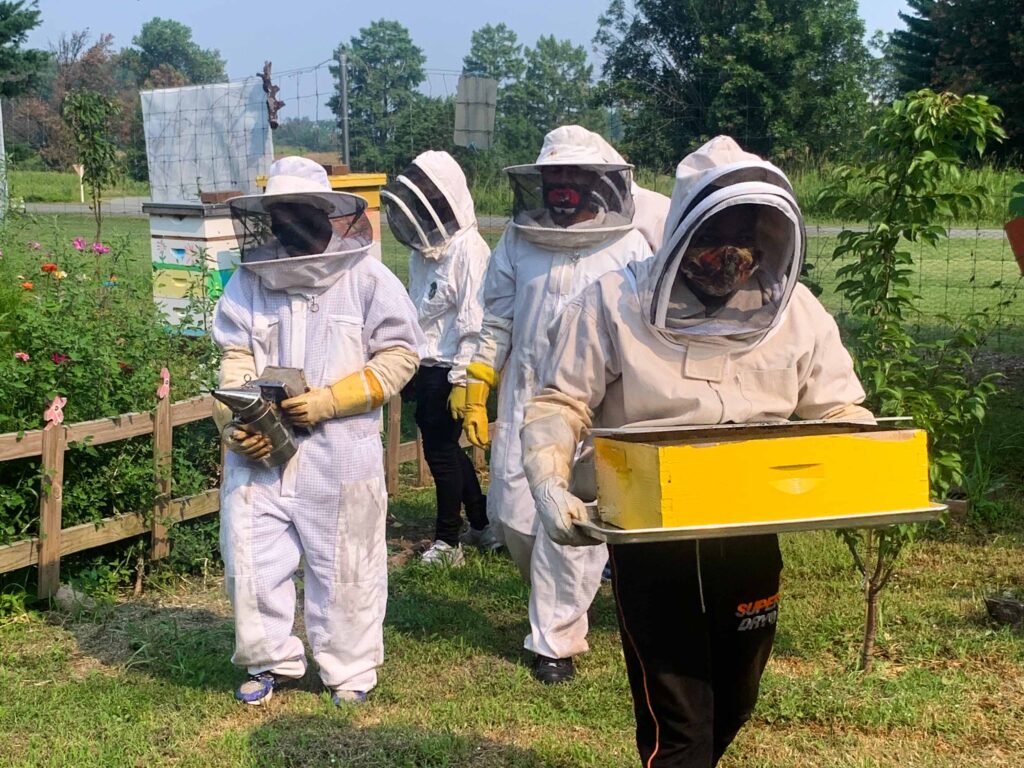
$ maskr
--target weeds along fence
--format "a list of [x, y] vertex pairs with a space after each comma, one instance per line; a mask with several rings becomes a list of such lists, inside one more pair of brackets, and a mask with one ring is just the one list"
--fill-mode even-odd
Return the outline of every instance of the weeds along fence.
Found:
[[[155, 409], [67, 425], [51, 423], [44, 429], [15, 433], [0, 434], [0, 462], [40, 457], [39, 525], [36, 536], [0, 547], [0, 574], [34, 566], [38, 567], [38, 596], [49, 599], [59, 587], [61, 557], [147, 534], [150, 538], [150, 558], [157, 561], [169, 553], [168, 528], [178, 523], [219, 512], [219, 489], [215, 488], [192, 496], [173, 498], [171, 463], [173, 440], [173, 428], [208, 418], [212, 415], [214, 399], [209, 394], [172, 404], [169, 393], [161, 397], [158, 392]], [[66, 528], [62, 527], [62, 509], [65, 451], [74, 443], [98, 445], [153, 434], [153, 472], [155, 496], [151, 510], [124, 514]], [[383, 446], [387, 489], [390, 495], [399, 489], [399, 465], [416, 461], [418, 485], [428, 485], [431, 479], [424, 457], [421, 438], [401, 443], [401, 398], [396, 396], [387, 405]], [[483, 451], [473, 448], [475, 466], [483, 466]]]

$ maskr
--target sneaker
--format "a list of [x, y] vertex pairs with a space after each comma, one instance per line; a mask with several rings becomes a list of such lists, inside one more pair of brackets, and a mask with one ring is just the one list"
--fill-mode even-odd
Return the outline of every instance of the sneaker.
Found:
[[494, 552], [504, 546], [503, 542], [498, 538], [492, 525], [488, 524], [482, 529], [475, 529], [471, 527], [460, 535], [460, 542], [465, 545], [476, 547], [482, 550]]
[[612, 577], [611, 566], [610, 562], [606, 563], [602, 572], [601, 577], [602, 582], [610, 582]]
[[262, 705], [267, 703], [271, 700], [277, 679], [270, 671], [258, 674], [252, 675], [235, 690], [235, 699], [250, 705]]
[[332, 690], [332, 700], [335, 706], [342, 706], [346, 704], [361, 704], [366, 702], [367, 698], [367, 692], [339, 689]]
[[464, 557], [461, 545], [452, 546], [441, 540], [436, 540], [426, 552], [424, 552], [421, 558], [422, 562], [430, 564], [446, 565], [452, 567], [460, 566], [464, 564]]
[[535, 679], [546, 685], [553, 685], [570, 682], [575, 676], [574, 664], [572, 657], [560, 658], [553, 658], [537, 654], [534, 660], [531, 671]]

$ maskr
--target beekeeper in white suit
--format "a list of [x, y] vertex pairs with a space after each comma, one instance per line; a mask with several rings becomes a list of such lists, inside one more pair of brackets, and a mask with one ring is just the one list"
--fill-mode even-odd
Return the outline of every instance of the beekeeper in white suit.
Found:
[[270, 366], [302, 368], [309, 390], [281, 404], [291, 422], [310, 430], [297, 436], [298, 451], [284, 467], [268, 468], [256, 461], [270, 451], [266, 439], [233, 428], [222, 406], [214, 413], [228, 448], [221, 491], [221, 539], [226, 585], [235, 613], [236, 640], [233, 662], [246, 668], [250, 676], [236, 691], [236, 698], [250, 704], [266, 703], [280, 679], [303, 677], [307, 660], [302, 641], [293, 632], [296, 593], [293, 578], [301, 558], [304, 564], [305, 626], [320, 676], [337, 703], [362, 701], [376, 682], [376, 670], [383, 660], [383, 623], [386, 600], [385, 488], [379, 424], [381, 404], [402, 388], [415, 372], [422, 338], [412, 304], [399, 280], [369, 253], [372, 237], [362, 198], [332, 191], [324, 168], [305, 158], [285, 157], [272, 164], [265, 193], [230, 200], [243, 262], [229, 281], [215, 311], [213, 338], [222, 351], [220, 387], [238, 387]]
[[[490, 249], [479, 232], [473, 203], [463, 171], [453, 157], [444, 151], [428, 151], [421, 154], [380, 193], [391, 232], [399, 242], [409, 248], [409, 294], [417, 308], [426, 343], [418, 372], [408, 389], [416, 402], [415, 418], [422, 437], [424, 455], [434, 479], [437, 509], [434, 542], [421, 557], [425, 563], [457, 566], [463, 564], [462, 542], [491, 549], [501, 545], [488, 524], [486, 501], [473, 464], [459, 443], [465, 406], [466, 370], [483, 317], [482, 292]], [[463, 507], [470, 527], [460, 536]]]
[[607, 553], [601, 548], [579, 549], [556, 545], [542, 532], [523, 469], [519, 432], [525, 403], [537, 390], [539, 369], [550, 353], [546, 329], [565, 305], [601, 275], [650, 256], [650, 248], [632, 223], [631, 167], [621, 162], [599, 135], [572, 124], [547, 133], [536, 164], [506, 168], [514, 190], [514, 218], [493, 252], [485, 280], [483, 326], [468, 372], [465, 430], [470, 441], [479, 447], [488, 443], [486, 403], [489, 390], [500, 384], [497, 421], [492, 447], [488, 515], [501, 523], [507, 547], [531, 589], [529, 607], [531, 630], [523, 645], [534, 654], [533, 675], [546, 684], [565, 682], [574, 676], [573, 656], [587, 651], [587, 611], [597, 590]]
[[[656, 251], [661, 246], [666, 221], [670, 207], [670, 198], [658, 192], [641, 186], [632, 178], [631, 190], [635, 209], [633, 219], [633, 223], [636, 228], [645, 238], [652, 251]], [[626, 161], [614, 147], [605, 142], [609, 156], [615, 161], [626, 165]]]
[[[569, 485], [591, 474], [573, 457], [591, 427], [657, 426], [778, 421], [792, 418], [872, 421], [872, 415], [860, 405], [865, 396], [834, 320], [799, 279], [805, 249], [803, 221], [789, 182], [778, 168], [742, 150], [730, 137], [716, 137], [679, 164], [664, 245], [653, 259], [605, 274], [568, 306], [550, 330], [551, 348], [539, 395], [527, 404], [522, 434], [525, 469], [543, 524], [552, 538], [563, 543], [592, 544], [573, 524], [585, 516], [584, 503]], [[779, 608], [779, 577], [782, 565], [776, 535], [610, 546], [614, 588], [637, 725], [637, 743], [643, 764], [655, 768], [704, 768], [715, 765], [755, 706], [761, 675], [772, 648]]]

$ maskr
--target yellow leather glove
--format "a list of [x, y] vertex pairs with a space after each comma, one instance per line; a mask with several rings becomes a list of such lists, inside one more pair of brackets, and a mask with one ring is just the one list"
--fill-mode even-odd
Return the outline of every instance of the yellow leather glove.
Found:
[[248, 433], [240, 429], [228, 427], [223, 434], [224, 443], [226, 448], [253, 461], [261, 460], [270, 454], [272, 446], [270, 440], [264, 435]]
[[465, 414], [467, 395], [467, 389], [466, 385], [460, 384], [452, 387], [447, 403], [452, 419], [458, 422], [462, 422]]
[[350, 416], [365, 413], [382, 405], [384, 400], [383, 390], [375, 374], [370, 369], [363, 369], [344, 378], [327, 387], [313, 388], [307, 392], [282, 402], [281, 406], [291, 423], [303, 427], [311, 427], [328, 419]]
[[480, 362], [471, 362], [467, 368], [466, 404], [463, 420], [463, 428], [469, 442], [476, 447], [485, 448], [490, 444], [486, 404], [490, 388], [497, 386], [500, 378], [498, 373], [488, 364]]

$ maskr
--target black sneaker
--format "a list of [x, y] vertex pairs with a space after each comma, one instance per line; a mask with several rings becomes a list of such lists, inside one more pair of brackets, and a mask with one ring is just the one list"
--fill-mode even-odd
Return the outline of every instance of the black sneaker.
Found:
[[572, 657], [560, 658], [551, 658], [537, 653], [531, 668], [533, 676], [540, 682], [546, 685], [553, 685], [569, 682], [576, 676]]

